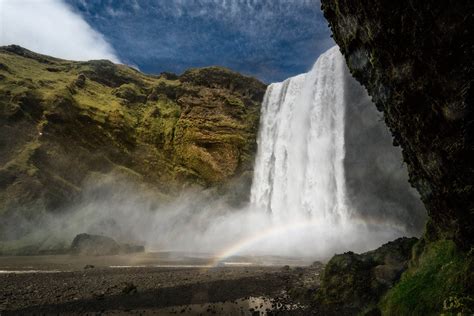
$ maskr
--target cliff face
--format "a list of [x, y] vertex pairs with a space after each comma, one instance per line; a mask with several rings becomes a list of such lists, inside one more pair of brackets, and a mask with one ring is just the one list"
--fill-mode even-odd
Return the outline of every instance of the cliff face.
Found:
[[344, 55], [353, 76], [365, 86], [379, 109], [384, 112], [384, 118], [394, 137], [394, 144], [402, 146], [404, 159], [408, 166], [411, 183], [420, 193], [430, 218], [425, 237], [430, 240], [453, 238], [461, 248], [469, 249], [473, 243], [474, 186], [473, 149], [473, 89], [472, 84], [474, 68], [471, 59], [473, 55], [473, 3], [468, 1], [436, 1], [420, 2], [412, 1], [367, 3], [363, 1], [322, 0], [322, 9], [332, 29], [334, 38]]
[[428, 212], [429, 219], [422, 239], [413, 249], [413, 255], [408, 268], [396, 285], [387, 292], [376, 307], [365, 307], [368, 314], [401, 315], [470, 314], [474, 311], [473, 285], [474, 254], [472, 250], [474, 239], [474, 171], [473, 88], [474, 68], [471, 60], [474, 53], [474, 3], [467, 1], [384, 1], [367, 3], [361, 0], [322, 0], [322, 8], [333, 32], [333, 37], [343, 53], [353, 76], [366, 87], [378, 109], [383, 112], [385, 121], [391, 132], [396, 146], [400, 144], [404, 159], [408, 167], [410, 182], [419, 192]]
[[378, 112], [364, 88], [354, 79], [345, 66], [344, 85], [346, 108], [344, 133], [345, 141], [344, 173], [346, 180], [346, 192], [348, 201], [357, 216], [369, 222], [392, 223], [404, 228], [408, 236], [420, 236], [426, 222], [426, 211], [416, 190], [409, 186], [406, 166], [403, 162], [400, 148], [392, 146], [392, 139], [389, 131], [382, 119], [382, 114]]
[[0, 47], [0, 216], [2, 220], [22, 210], [27, 217], [43, 210], [55, 211], [72, 202], [81, 194], [83, 182], [91, 177], [100, 177], [111, 173], [123, 175], [152, 187], [165, 195], [171, 195], [183, 188], [196, 185], [201, 187], [222, 186], [235, 178], [246, 178], [252, 169], [258, 125], [260, 105], [266, 86], [257, 80], [217, 67], [190, 70], [179, 76], [165, 73], [159, 76], [145, 75], [131, 68], [106, 61], [72, 62], [36, 54], [17, 46]]

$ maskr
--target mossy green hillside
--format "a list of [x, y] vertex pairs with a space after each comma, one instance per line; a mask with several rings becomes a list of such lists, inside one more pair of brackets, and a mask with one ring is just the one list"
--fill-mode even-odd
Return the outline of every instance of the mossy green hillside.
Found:
[[0, 213], [2, 217], [24, 208], [24, 214], [37, 214], [43, 211], [61, 210], [63, 206], [73, 203], [81, 193], [84, 181], [93, 175], [124, 171], [161, 193], [172, 196], [188, 186], [219, 187], [251, 171], [255, 152], [260, 106], [266, 86], [257, 80], [219, 67], [193, 69], [180, 76], [166, 73], [158, 76], [146, 75], [125, 65], [117, 65], [105, 60], [83, 62], [67, 61], [37, 54], [17, 46], [0, 47]]
[[414, 248], [415, 254], [410, 267], [403, 275], [400, 281], [387, 294], [382, 300], [380, 305], [384, 315], [440, 315], [471, 315], [474, 311], [474, 300], [471, 295], [474, 289], [474, 250], [466, 253], [459, 249], [452, 240], [440, 240], [426, 244], [422, 241]]

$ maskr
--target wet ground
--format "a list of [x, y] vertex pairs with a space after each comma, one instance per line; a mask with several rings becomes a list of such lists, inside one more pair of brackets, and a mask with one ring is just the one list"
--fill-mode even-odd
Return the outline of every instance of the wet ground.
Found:
[[[276, 314], [289, 315], [304, 314], [304, 304], [290, 299], [287, 293], [289, 289], [317, 286], [321, 266], [297, 267], [304, 263], [296, 259], [276, 257], [238, 257], [220, 261], [201, 255], [192, 256], [172, 253], [158, 253], [133, 256], [85, 257], [64, 255], [56, 256], [0, 257], [0, 315], [49, 314], [106, 314], [119, 315], [126, 314], [149, 315], [272, 315]], [[283, 268], [283, 262], [291, 265]]]

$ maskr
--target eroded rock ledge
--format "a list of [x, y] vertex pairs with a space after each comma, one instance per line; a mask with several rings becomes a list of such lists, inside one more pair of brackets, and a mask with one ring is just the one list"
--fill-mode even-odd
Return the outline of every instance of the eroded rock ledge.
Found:
[[[384, 113], [384, 118], [394, 137], [394, 144], [402, 147], [404, 160], [407, 164], [411, 183], [420, 193], [428, 212], [429, 218], [423, 237], [414, 247], [408, 269], [397, 283], [377, 302], [373, 300], [371, 309], [363, 311], [360, 306], [353, 310], [371, 315], [426, 315], [447, 314], [470, 315], [474, 312], [473, 285], [474, 253], [473, 249], [474, 233], [474, 187], [473, 108], [473, 64], [471, 60], [474, 52], [474, 3], [467, 1], [386, 1], [370, 2], [359, 0], [322, 0], [322, 8], [332, 30], [334, 39], [339, 46], [354, 77], [366, 87], [378, 109]], [[331, 297], [320, 291], [323, 302]], [[336, 288], [331, 285], [326, 289], [330, 291]], [[358, 290], [354, 286], [349, 293]], [[364, 299], [365, 305], [371, 301]]]
[[353, 76], [365, 86], [379, 110], [383, 111], [386, 123], [394, 136], [394, 144], [402, 146], [404, 159], [408, 166], [411, 184], [419, 191], [430, 217], [425, 236], [426, 240], [454, 239], [460, 248], [469, 249], [473, 243], [474, 186], [473, 113], [472, 107], [473, 95], [473, 21], [474, 3], [469, 1], [383, 1], [367, 3], [361, 0], [322, 0], [322, 8], [333, 32], [333, 36], [345, 57]]

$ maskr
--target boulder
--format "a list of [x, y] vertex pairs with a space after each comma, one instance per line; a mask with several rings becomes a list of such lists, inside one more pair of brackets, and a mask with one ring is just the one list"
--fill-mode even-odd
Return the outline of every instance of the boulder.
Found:
[[325, 315], [339, 314], [337, 315], [357, 314], [362, 311], [366, 311], [376, 304], [382, 295], [398, 281], [403, 271], [407, 269], [408, 262], [411, 257], [411, 249], [416, 242], [418, 238], [409, 238], [403, 237], [383, 245], [375, 250], [360, 254], [349, 252], [342, 254], [335, 255], [328, 263], [325, 268], [321, 281], [321, 286], [316, 295], [316, 309]]
[[113, 239], [109, 237], [97, 235], [92, 235], [83, 233], [76, 236], [73, 241], [70, 248], [72, 253], [84, 255], [91, 255], [95, 256], [100, 255], [117, 255], [120, 251], [120, 245]]
[[[109, 237], [100, 235], [94, 235], [83, 233], [76, 236], [73, 241], [70, 248], [71, 253], [75, 254], [96, 256], [105, 255], [109, 255], [126, 254], [144, 252], [145, 250], [144, 246], [140, 245], [124, 244], [119, 244], [113, 239]], [[93, 266], [86, 265], [85, 269], [89, 268], [93, 268]]]
[[74, 85], [79, 88], [83, 88], [85, 86], [86, 80], [86, 76], [83, 74], [79, 74], [75, 80], [74, 81]]

